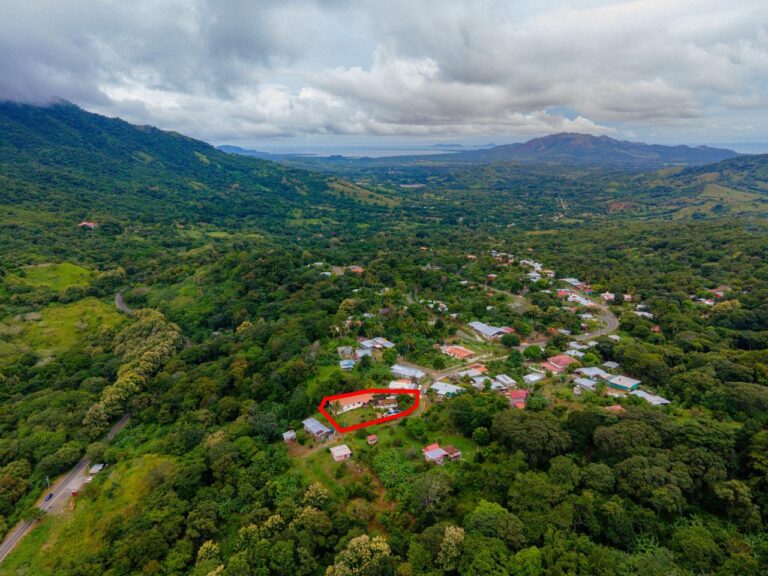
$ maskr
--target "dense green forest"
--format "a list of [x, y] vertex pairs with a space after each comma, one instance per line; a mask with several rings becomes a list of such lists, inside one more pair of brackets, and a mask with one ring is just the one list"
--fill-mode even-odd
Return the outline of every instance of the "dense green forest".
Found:
[[[214, 576], [319, 575], [756, 575], [768, 573], [768, 231], [764, 216], [766, 157], [735, 158], [712, 166], [648, 172], [490, 164], [472, 166], [303, 160], [300, 167], [229, 155], [185, 137], [86, 113], [69, 104], [43, 108], [5, 104], [0, 109], [0, 527], [5, 534], [22, 518], [40, 517], [38, 524], [0, 565], [0, 575], [113, 576], [135, 574]], [[439, 351], [446, 343], [465, 345], [494, 375], [507, 374], [527, 392], [524, 408], [512, 408], [508, 396], [460, 377], [461, 394], [441, 400], [428, 390], [418, 413], [322, 443], [301, 429], [326, 395], [387, 386], [395, 361], [422, 366], [432, 377], [463, 364]], [[619, 327], [600, 336], [568, 371], [523, 385], [530, 368], [601, 328], [591, 309], [559, 298], [566, 276], [588, 282], [596, 301], [601, 293], [628, 294], [605, 305]], [[571, 381], [574, 368], [611, 362], [672, 403], [657, 407], [634, 395], [607, 396], [603, 387], [577, 395]], [[84, 456], [108, 466], [78, 493], [75, 509], [43, 513], [34, 505], [46, 492], [46, 479], [66, 472]], [[383, 336], [395, 346], [362, 358], [350, 371], [340, 369], [337, 349]], [[421, 448], [434, 443], [458, 447], [463, 457], [440, 466], [425, 461]], [[475, 320], [512, 329], [498, 341], [479, 338], [467, 325]], [[352, 459], [335, 463], [327, 449], [344, 442], [352, 448]], [[126, 413], [131, 423], [109, 443], [103, 434]], [[528, 258], [557, 274], [532, 279]], [[286, 445], [282, 433], [296, 429], [297, 442]]]

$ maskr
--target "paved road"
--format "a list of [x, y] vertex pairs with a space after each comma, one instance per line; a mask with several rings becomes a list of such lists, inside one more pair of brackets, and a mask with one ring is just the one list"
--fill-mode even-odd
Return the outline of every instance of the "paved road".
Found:
[[[76, 466], [63, 476], [56, 480], [50, 491], [54, 496], [46, 503], [42, 498], [36, 505], [40, 510], [45, 511], [57, 508], [62, 510], [64, 502], [70, 497], [69, 485], [90, 467], [90, 461], [84, 457]], [[0, 547], [0, 563], [4, 560], [18, 543], [36, 524], [37, 520], [25, 520], [20, 523], [8, 534]], [[110, 430], [104, 439], [108, 441], [113, 439], [117, 433], [126, 426], [130, 419], [129, 415], [124, 415]]]
[[591, 340], [607, 335], [615, 331], [619, 326], [619, 320], [611, 310], [605, 304], [597, 304], [596, 308], [601, 312], [597, 319], [601, 321], [606, 325], [604, 327], [592, 332], [574, 336], [573, 339], [578, 341]]
[[132, 314], [132, 308], [128, 307], [124, 300], [122, 293], [118, 292], [115, 296], [115, 305], [119, 311], [128, 314]]

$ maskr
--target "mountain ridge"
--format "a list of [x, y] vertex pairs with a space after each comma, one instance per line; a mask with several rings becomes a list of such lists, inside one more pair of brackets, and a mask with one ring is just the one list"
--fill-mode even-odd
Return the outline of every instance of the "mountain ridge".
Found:
[[[0, 204], [18, 206], [49, 206], [60, 217], [82, 218], [108, 215], [120, 220], [138, 219], [144, 222], [244, 222], [250, 220], [265, 229], [281, 232], [292, 211], [304, 209], [343, 210], [354, 220], [354, 210], [373, 209], [379, 198], [335, 176], [315, 173], [265, 160], [228, 154], [205, 142], [150, 126], [136, 126], [118, 118], [109, 118], [83, 110], [71, 103], [55, 103], [45, 106], [0, 102]], [[345, 204], [338, 199], [346, 194]]]
[[532, 139], [522, 143], [500, 145], [487, 150], [469, 151], [456, 155], [468, 159], [495, 161], [504, 160], [534, 162], [549, 162], [604, 165], [657, 165], [672, 164], [693, 165], [714, 163], [741, 155], [731, 150], [706, 146], [693, 147], [685, 145], [670, 146], [657, 144], [649, 144], [618, 140], [608, 136], [594, 136], [586, 134], [565, 132]]

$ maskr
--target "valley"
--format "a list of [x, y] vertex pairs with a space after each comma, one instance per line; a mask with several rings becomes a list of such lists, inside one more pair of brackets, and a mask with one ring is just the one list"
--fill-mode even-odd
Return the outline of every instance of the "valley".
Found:
[[[0, 475], [0, 527], [15, 547], [0, 563], [0, 575], [161, 575], [468, 574], [659, 574], [761, 575], [768, 559], [764, 520], [768, 511], [768, 296], [767, 157], [683, 149], [691, 165], [668, 167], [666, 161], [563, 162], [561, 146], [541, 160], [499, 157], [504, 150], [406, 158], [266, 160], [229, 154], [187, 137], [95, 115], [68, 104], [45, 107], [4, 104], [0, 106]], [[405, 417], [338, 433], [318, 409], [324, 397], [400, 387], [418, 391], [420, 408]], [[48, 486], [85, 462], [107, 465], [77, 491], [72, 508], [51, 515], [37, 507]], [[409, 406], [383, 393], [338, 416], [347, 427]], [[349, 568], [364, 557], [368, 573]]]

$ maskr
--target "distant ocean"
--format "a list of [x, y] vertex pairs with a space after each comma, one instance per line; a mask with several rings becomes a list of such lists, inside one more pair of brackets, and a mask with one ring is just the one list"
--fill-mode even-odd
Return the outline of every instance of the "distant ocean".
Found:
[[730, 149], [743, 154], [764, 154], [768, 153], [768, 143], [724, 143], [722, 144], [711, 144], [710, 146], [714, 147]]
[[[346, 147], [319, 146], [315, 147], [291, 147], [270, 149], [266, 148], [258, 148], [262, 151], [277, 155], [290, 154], [322, 157], [339, 156], [354, 158], [366, 157], [377, 158], [399, 156], [411, 156], [445, 154], [453, 153], [460, 150], [448, 150], [436, 148], [404, 147]], [[460, 148], [462, 152], [473, 148]]]

